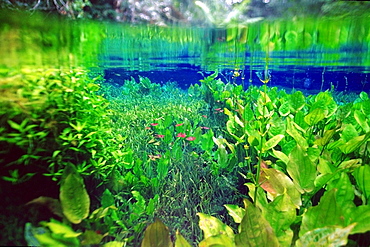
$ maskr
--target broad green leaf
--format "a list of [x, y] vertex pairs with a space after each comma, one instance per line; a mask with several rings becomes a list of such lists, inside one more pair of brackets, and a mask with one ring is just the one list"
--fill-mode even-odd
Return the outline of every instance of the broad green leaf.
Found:
[[297, 143], [303, 150], [307, 150], [308, 146], [307, 140], [299, 133], [297, 129], [298, 127], [295, 123], [290, 120], [286, 119], [288, 120], [287, 128], [287, 132]]
[[364, 101], [369, 99], [369, 96], [366, 92], [362, 91], [359, 96], [363, 101], [364, 99]]
[[367, 134], [359, 136], [353, 138], [347, 142], [339, 146], [339, 148], [344, 154], [348, 154], [353, 152], [359, 149], [362, 144], [369, 139], [370, 135], [370, 132], [367, 133]]
[[273, 155], [277, 158], [284, 162], [286, 164], [288, 163], [289, 159], [289, 157], [284, 153], [280, 151], [278, 151], [274, 149], [273, 150]]
[[232, 239], [230, 239], [227, 235], [221, 234], [219, 235], [217, 235], [206, 238], [202, 241], [199, 243], [199, 247], [235, 247], [235, 244]]
[[347, 173], [343, 172], [341, 172], [339, 177], [336, 179], [331, 180], [327, 185], [327, 190], [329, 191], [334, 188], [337, 189], [336, 196], [336, 201], [338, 205], [343, 206], [347, 204], [348, 202], [352, 203], [355, 197], [353, 185], [352, 184]]
[[213, 129], [211, 129], [206, 132], [206, 133], [201, 136], [201, 145], [203, 150], [207, 151], [211, 151], [214, 145], [213, 139], [211, 138], [215, 135], [214, 134], [212, 130]]
[[67, 238], [73, 238], [77, 237], [83, 233], [76, 233], [71, 227], [56, 220], [52, 219], [51, 218], [50, 222], [42, 222], [42, 225], [48, 227], [52, 233], [59, 234], [64, 237]]
[[130, 192], [132, 193], [133, 197], [134, 198], [136, 202], [134, 203], [135, 207], [134, 211], [135, 210], [137, 210], [139, 212], [144, 211], [146, 206], [146, 202], [144, 197], [139, 193], [141, 192], [135, 191]]
[[108, 242], [103, 245], [103, 247], [123, 247], [125, 243], [124, 242], [114, 241], [110, 241], [112, 242]]
[[231, 119], [233, 116], [233, 114], [228, 108], [224, 108], [224, 114], [228, 115]]
[[243, 117], [245, 121], [250, 121], [254, 120], [254, 113], [251, 108], [252, 107], [244, 107], [243, 113]]
[[39, 234], [35, 234], [35, 238], [37, 239], [41, 246], [46, 247], [62, 247], [79, 246], [79, 240], [76, 238], [64, 238], [63, 236], [51, 233], [47, 232], [49, 233]]
[[324, 136], [323, 137], [316, 140], [315, 141], [314, 143], [317, 145], [322, 146], [324, 146], [328, 144], [334, 135], [336, 131], [336, 129], [330, 129], [332, 130], [327, 130], [324, 132]]
[[228, 132], [232, 137], [236, 139], [236, 141], [240, 143], [244, 142], [243, 137], [244, 139], [244, 136], [238, 137], [237, 135], [239, 130], [237, 129], [241, 127], [236, 128], [238, 127], [235, 126], [235, 121], [230, 119], [231, 120], [228, 120], [226, 124], [226, 128]]
[[224, 205], [227, 210], [229, 214], [233, 218], [235, 223], [241, 223], [242, 220], [245, 214], [245, 209], [242, 208], [236, 205], [235, 205], [228, 204]]
[[329, 92], [325, 91], [327, 92], [320, 92], [315, 98], [315, 102], [312, 106], [311, 109], [323, 108], [323, 107], [327, 110], [325, 113], [325, 117], [329, 117], [333, 115], [336, 111], [338, 107], [335, 101]]
[[177, 229], [176, 234], [175, 247], [191, 247], [191, 246], [186, 240], [180, 233]]
[[356, 225], [355, 223], [345, 227], [333, 226], [329, 226], [315, 229], [307, 232], [298, 239], [297, 243], [297, 247], [313, 247], [344, 246], [348, 243], [348, 236]]
[[283, 135], [277, 135], [273, 137], [272, 138], [265, 142], [262, 148], [262, 151], [261, 152], [263, 153], [269, 150], [270, 149], [275, 147], [285, 136]]
[[81, 244], [85, 246], [88, 245], [95, 245], [100, 244], [100, 243], [104, 237], [104, 235], [100, 234], [93, 230], [87, 230], [82, 234], [81, 239], [82, 237]]
[[260, 142], [259, 143], [260, 138], [259, 136], [249, 135], [247, 139], [250, 146], [258, 146]]
[[270, 222], [271, 226], [274, 230], [278, 239], [280, 246], [288, 246], [291, 244], [293, 236], [293, 232], [290, 228], [294, 222], [296, 218], [296, 208], [297, 206], [293, 204], [291, 198], [287, 194], [283, 194], [276, 197], [272, 202], [271, 201], [263, 212], [263, 214], [268, 221]]
[[290, 112], [290, 105], [289, 101], [285, 101], [279, 108], [279, 110], [278, 110], [280, 115], [284, 117], [288, 115]]
[[278, 196], [285, 194], [289, 197], [291, 201], [297, 209], [302, 205], [301, 199], [301, 195], [294, 184], [289, 177], [282, 172], [273, 168], [266, 169], [262, 168], [261, 173], [259, 179], [259, 183], [261, 187], [271, 195], [274, 199]]
[[162, 180], [163, 179], [167, 176], [169, 167], [169, 159], [165, 157], [161, 159], [159, 159], [157, 167], [157, 175], [158, 179]]
[[159, 195], [157, 194], [152, 198], [150, 198], [148, 204], [146, 208], [146, 211], [147, 215], [153, 215], [154, 212], [158, 204], [159, 200]]
[[244, 124], [239, 118], [236, 114], [234, 117], [236, 123], [243, 128], [244, 128]]
[[265, 92], [261, 91], [260, 90], [260, 95], [261, 95], [258, 100], [260, 100], [262, 105], [266, 105], [271, 102], [271, 100], [269, 96]]
[[366, 99], [368, 100], [363, 101], [361, 105], [361, 109], [362, 111], [365, 115], [365, 116], [369, 117], [370, 115], [370, 99]]
[[352, 160], [343, 161], [338, 167], [338, 168], [343, 169], [350, 169], [352, 170], [360, 166], [361, 166], [362, 162], [362, 159], [350, 159]]
[[369, 132], [370, 129], [367, 118], [366, 117], [361, 111], [357, 110], [355, 110], [354, 113], [354, 117], [359, 125], [361, 126], [364, 131], [365, 132]]
[[319, 157], [319, 162], [317, 166], [317, 170], [322, 174], [331, 174], [335, 172], [337, 168], [330, 162], [324, 157]]
[[338, 189], [333, 189], [325, 192], [323, 196], [322, 196], [318, 205], [313, 207], [308, 208], [306, 212], [303, 215], [302, 222], [299, 234], [299, 236], [303, 236], [306, 233], [315, 229], [330, 226], [345, 226], [345, 218], [342, 209], [341, 205], [338, 205], [337, 200], [336, 194]]
[[235, 242], [237, 247], [272, 247], [279, 246], [279, 243], [274, 231], [269, 222], [262, 215], [260, 209], [255, 206], [248, 200], [244, 199], [245, 209], [245, 214], [240, 225], [240, 233], [235, 235]]
[[296, 112], [294, 116], [294, 121], [293, 123], [296, 127], [299, 130], [303, 133], [307, 132], [306, 131], [305, 129], [309, 127], [305, 121], [304, 120], [305, 115], [304, 111], [300, 110], [301, 111]]
[[347, 142], [356, 137], [358, 137], [358, 133], [355, 127], [351, 124], [346, 124], [344, 127], [344, 128], [341, 134], [342, 139], [346, 142]]
[[297, 91], [291, 95], [289, 99], [289, 101], [290, 107], [292, 111], [296, 112], [300, 110], [304, 107], [305, 103], [305, 97], [301, 91]]
[[316, 167], [312, 161], [311, 161], [306, 152], [305, 153], [301, 147], [298, 144], [292, 151], [289, 155], [289, 161], [287, 165], [287, 171], [290, 176], [295, 184], [296, 184], [302, 189], [307, 192], [312, 191], [315, 187], [314, 183], [316, 176]]
[[272, 137], [281, 134], [285, 134], [286, 130], [286, 121], [280, 117], [276, 116], [275, 116], [269, 121], [270, 127], [268, 131], [270, 137]]
[[146, 229], [144, 233], [144, 237], [142, 243], [141, 242], [141, 247], [150, 247], [154, 246], [159, 247], [172, 247], [173, 245], [172, 241], [171, 240], [168, 228], [158, 219], [156, 219], [154, 223], [150, 224]]
[[356, 225], [352, 231], [351, 234], [365, 233], [366, 232], [370, 231], [370, 205], [361, 205], [357, 207], [353, 207], [352, 211], [351, 211], [350, 215], [346, 215], [347, 220], [348, 220], [347, 224], [354, 223], [356, 223]]
[[307, 154], [310, 160], [314, 163], [316, 163], [320, 156], [321, 152], [321, 150], [319, 148], [315, 147], [309, 147], [307, 150]]
[[103, 193], [101, 200], [101, 204], [103, 208], [109, 207], [110, 206], [115, 205], [115, 201], [113, 196], [112, 193], [108, 190], [110, 189], [105, 189], [105, 191]]
[[215, 217], [211, 216], [201, 213], [197, 213], [197, 216], [200, 218], [199, 225], [202, 230], [204, 235], [204, 239], [206, 239], [212, 236], [223, 235], [225, 235], [232, 240], [234, 240], [234, 233], [232, 229], [228, 226]]
[[357, 186], [359, 187], [366, 201], [366, 203], [369, 203], [370, 201], [370, 179], [369, 181], [370, 175], [370, 165], [364, 165], [360, 167], [359, 167], [354, 170], [353, 175], [356, 181]]
[[65, 168], [62, 179], [61, 183], [60, 192], [60, 200], [62, 207], [63, 213], [70, 222], [74, 224], [78, 224], [84, 219], [88, 217], [90, 206], [90, 199], [85, 187], [83, 180], [76, 170], [73, 165], [70, 165]]
[[[266, 195], [266, 193], [261, 187], [257, 187], [257, 194], [256, 203], [257, 207], [261, 208], [262, 209], [267, 207], [268, 203]], [[249, 197], [253, 199], [254, 201], [254, 196], [256, 188], [256, 186], [252, 183], [245, 183], [245, 184], [248, 188], [248, 193]]]
[[310, 126], [312, 126], [318, 123], [325, 118], [325, 113], [324, 109], [320, 108], [316, 108], [304, 117], [304, 121]]

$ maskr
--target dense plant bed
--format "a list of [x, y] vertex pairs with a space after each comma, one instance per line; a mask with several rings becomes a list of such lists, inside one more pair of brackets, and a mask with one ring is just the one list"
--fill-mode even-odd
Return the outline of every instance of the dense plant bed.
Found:
[[211, 75], [185, 92], [172, 83], [160, 85], [143, 78], [128, 80], [120, 87], [109, 86], [99, 75], [93, 75], [82, 69], [64, 70], [59, 69], [41, 70], [24, 69], [20, 71], [3, 71], [0, 81], [0, 116], [1, 174], [2, 178], [1, 195], [4, 200], [1, 221], [8, 231], [2, 231], [1, 244], [21, 244], [55, 246], [73, 246], [99, 244], [107, 246], [152, 246], [160, 241], [171, 247], [174, 240], [177, 246], [190, 246], [187, 242], [201, 246], [305, 246], [313, 244], [321, 246], [365, 246], [370, 225], [369, 186], [366, 179], [370, 174], [369, 158], [370, 146], [370, 98], [363, 92], [352, 102], [338, 104], [330, 91], [308, 96], [297, 90], [291, 93], [266, 86], [268, 81], [261, 87], [250, 86], [246, 91], [241, 86], [216, 80], [217, 74]]

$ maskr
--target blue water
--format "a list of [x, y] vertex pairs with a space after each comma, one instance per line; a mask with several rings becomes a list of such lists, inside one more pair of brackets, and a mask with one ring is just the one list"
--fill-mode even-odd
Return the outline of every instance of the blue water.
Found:
[[[370, 92], [370, 77], [369, 73], [359, 72], [359, 68], [353, 67], [346, 67], [341, 70], [329, 70], [325, 67], [307, 67], [287, 66], [285, 70], [270, 70], [271, 79], [268, 83], [269, 86], [281, 87], [316, 92], [334, 89], [335, 91], [350, 92], [359, 92], [361, 91]], [[215, 71], [203, 71], [200, 66], [180, 63], [174, 68], [166, 69], [165, 65], [159, 70], [142, 71], [134, 70], [128, 70], [124, 68], [117, 67], [113, 68], [107, 68], [104, 70], [105, 78], [110, 83], [117, 86], [123, 85], [125, 80], [129, 80], [132, 77], [136, 79], [140, 76], [149, 78], [153, 82], [163, 84], [170, 81], [177, 82], [179, 87], [186, 89], [192, 84], [197, 83], [206, 76]], [[250, 85], [262, 85], [258, 75], [259, 73], [263, 73], [263, 70], [252, 70], [252, 74], [247, 66], [243, 69], [239, 69], [240, 76], [233, 78], [233, 69], [221, 69], [218, 78], [225, 82], [234, 82], [248, 87]]]

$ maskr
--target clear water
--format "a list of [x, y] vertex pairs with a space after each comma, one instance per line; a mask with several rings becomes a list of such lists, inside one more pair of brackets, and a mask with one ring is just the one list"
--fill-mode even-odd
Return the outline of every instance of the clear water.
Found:
[[58, 67], [72, 66], [81, 66], [101, 69], [109, 82], [118, 86], [131, 77], [145, 76], [156, 82], [176, 81], [180, 87], [186, 88], [191, 84], [197, 83], [204, 76], [218, 69], [221, 79], [243, 84], [247, 86], [253, 84], [261, 84], [260, 78], [267, 70], [271, 77], [270, 85], [310, 91], [318, 91], [333, 88], [339, 91], [370, 91], [370, 23], [365, 19], [331, 19], [327, 18], [263, 21], [245, 26], [221, 29], [194, 27], [175, 27], [133, 26], [121, 24], [66, 20], [54, 17], [34, 14], [31, 18], [2, 12], [0, 16], [1, 21], [0, 28], [0, 67], [5, 68], [32, 66], [54, 66]]

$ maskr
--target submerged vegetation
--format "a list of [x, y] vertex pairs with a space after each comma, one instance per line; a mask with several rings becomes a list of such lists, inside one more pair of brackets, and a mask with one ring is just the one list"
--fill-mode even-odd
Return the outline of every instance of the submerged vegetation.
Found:
[[366, 178], [370, 175], [370, 100], [368, 94], [362, 91], [353, 102], [337, 103], [334, 90], [306, 96], [300, 91], [287, 92], [265, 84], [261, 87], [251, 86], [246, 89], [231, 82], [224, 83], [214, 74], [205, 78], [185, 91], [180, 90], [175, 83], [157, 84], [144, 77], [128, 80], [118, 88], [105, 82], [99, 74], [77, 69], [2, 69], [0, 83], [0, 145], [2, 214], [0, 220], [5, 229], [1, 232], [0, 245], [78, 246], [100, 244], [108, 246], [152, 246], [160, 240], [167, 244], [162, 246], [193, 246], [312, 246], [361, 246], [368, 245], [370, 210], [370, 188]]

